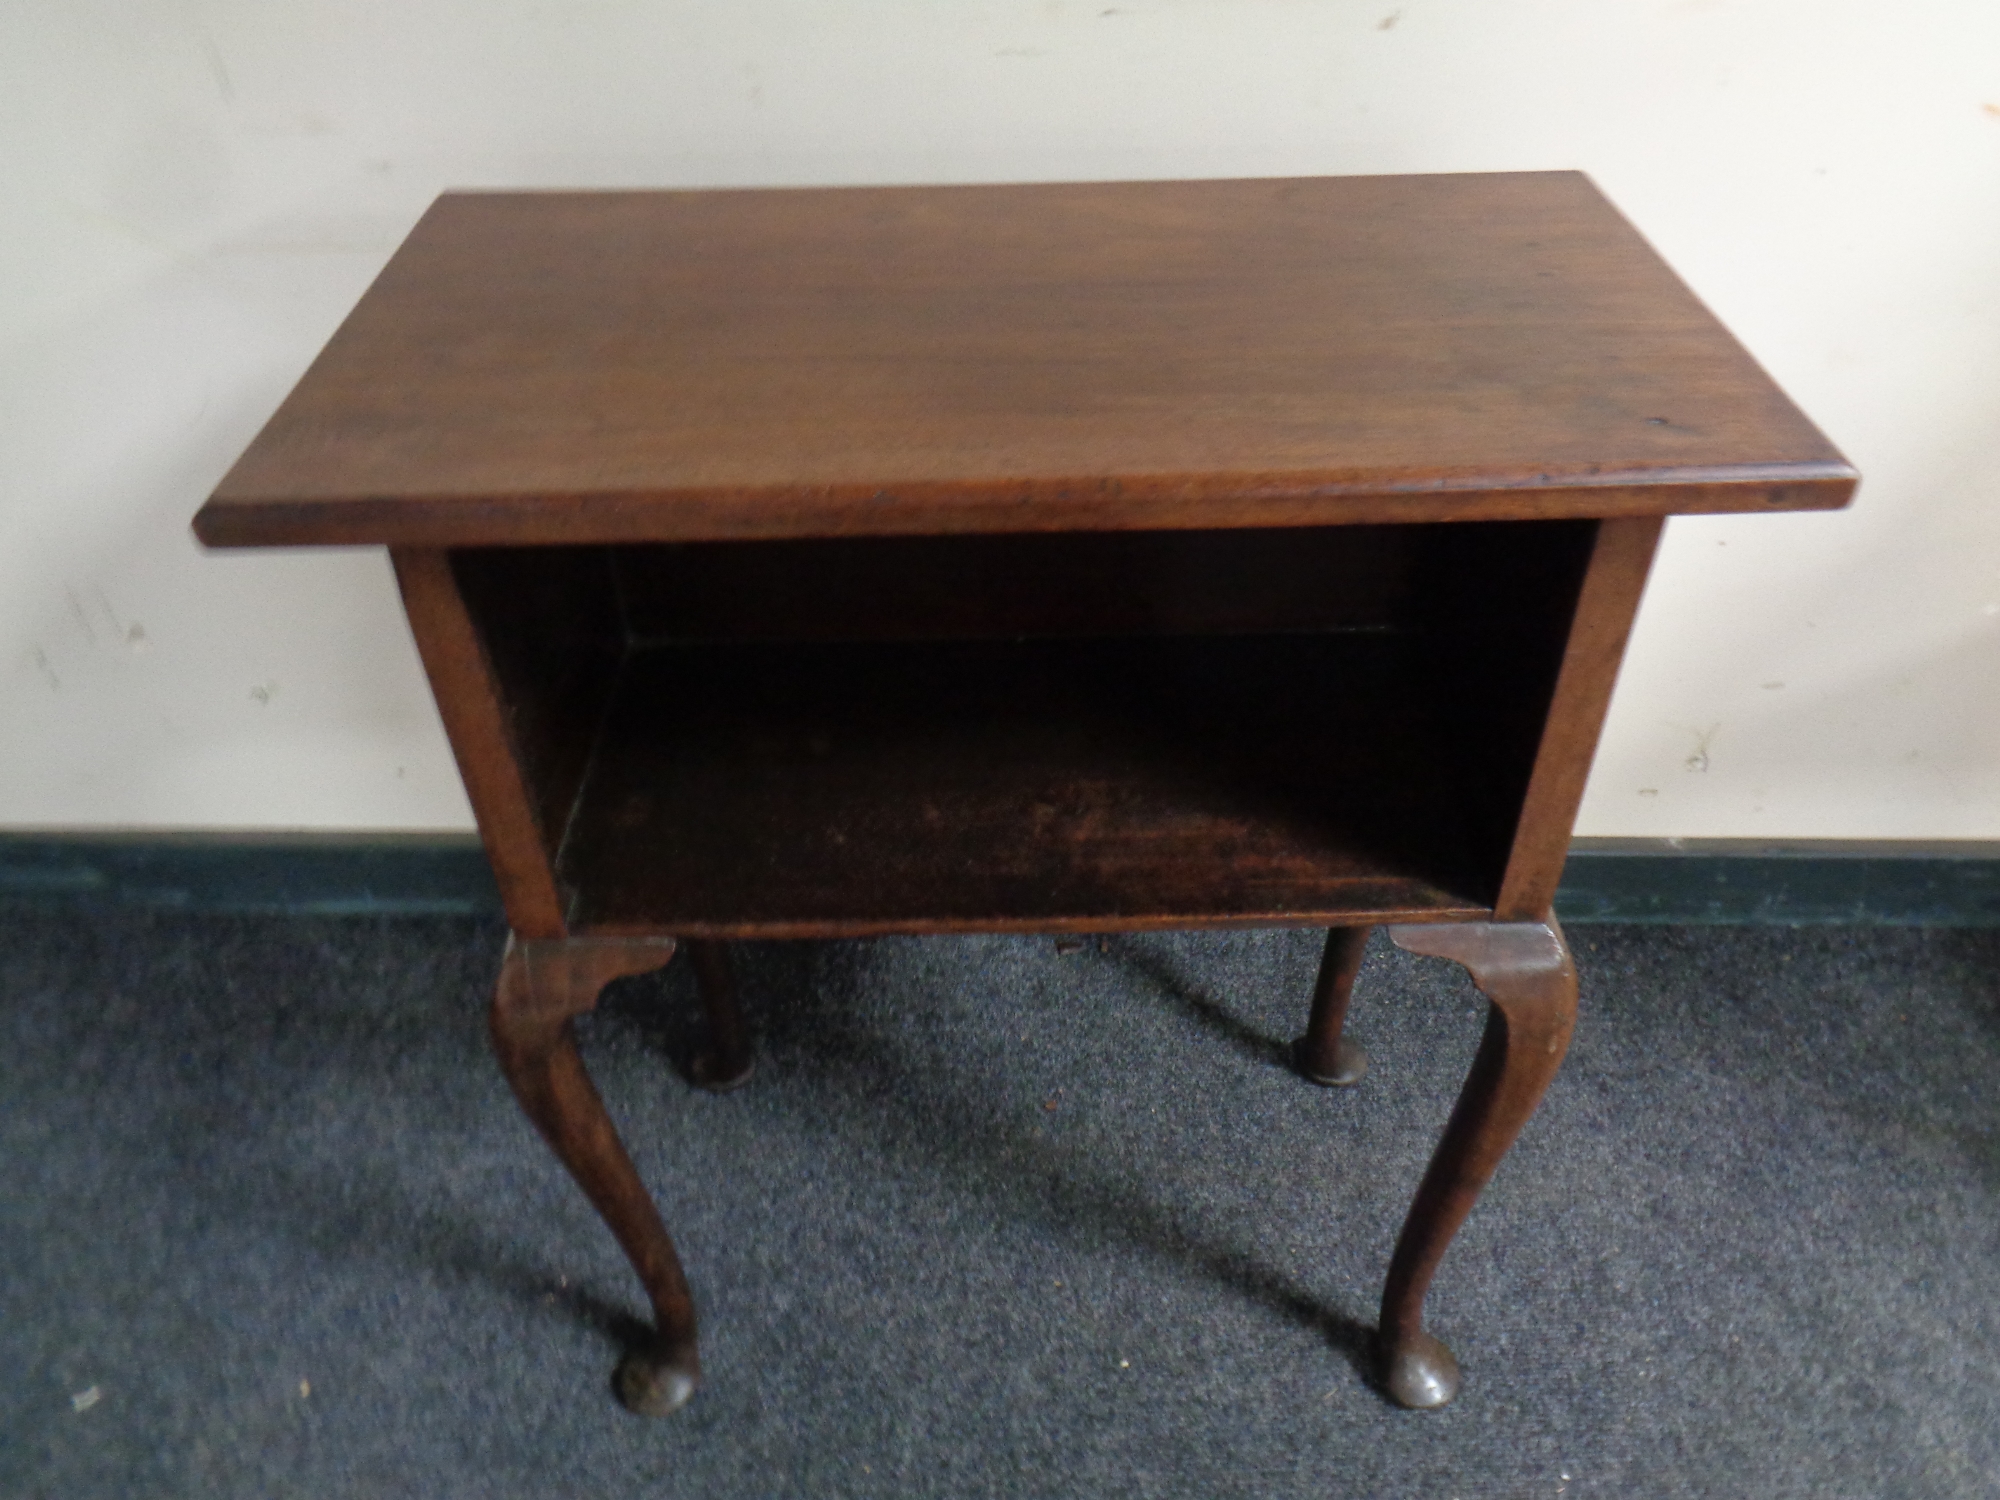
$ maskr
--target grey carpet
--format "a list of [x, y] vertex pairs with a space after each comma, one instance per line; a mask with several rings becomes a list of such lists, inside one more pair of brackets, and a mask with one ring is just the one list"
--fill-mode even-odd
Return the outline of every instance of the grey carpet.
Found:
[[1276, 1065], [1303, 1012], [1318, 948], [1311, 932], [1123, 936], [1064, 954], [1048, 939], [969, 938], [746, 947], [739, 966], [762, 1057], [754, 1084], [724, 1099], [690, 1092], [673, 1072], [693, 1004], [686, 966], [617, 986], [583, 1027], [586, 1057], [678, 1239], [703, 1313], [707, 1386], [688, 1410], [661, 1423], [630, 1418], [611, 1402], [607, 1375], [641, 1298], [608, 1236], [518, 1114], [487, 1055], [482, 1018], [502, 935], [477, 921], [75, 915], [21, 905], [0, 922], [0, 1495], [91, 1496], [1989, 1496], [2000, 1482], [2000, 932], [1835, 929], [1575, 927], [1585, 1014], [1566, 1068], [1443, 1267], [1429, 1319], [1462, 1360], [1465, 1394], [1442, 1414], [1398, 1412], [1368, 1385], [1361, 1350], [1396, 1227], [1476, 1042], [1482, 1003], [1455, 967], [1371, 946], [1351, 1024], [1375, 1065], [1356, 1091], [1314, 1090]]

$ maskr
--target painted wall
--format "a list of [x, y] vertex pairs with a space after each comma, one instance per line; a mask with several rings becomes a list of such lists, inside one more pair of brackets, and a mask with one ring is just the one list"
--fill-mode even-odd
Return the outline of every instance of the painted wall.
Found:
[[1989, 0], [1676, 0], [429, 0], [8, 0], [0, 25], [0, 825], [446, 828], [470, 821], [379, 554], [201, 555], [185, 523], [435, 193], [446, 186], [763, 184], [1407, 172], [1580, 167], [1590, 172], [1865, 473], [1861, 500], [1848, 514], [1675, 521], [1621, 686], [1579, 831], [1693, 836], [2000, 837], [2000, 8]]

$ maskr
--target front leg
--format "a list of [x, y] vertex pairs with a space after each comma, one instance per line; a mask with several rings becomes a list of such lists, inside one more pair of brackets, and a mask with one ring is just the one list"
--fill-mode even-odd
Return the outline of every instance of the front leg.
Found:
[[1379, 1333], [1383, 1383], [1394, 1399], [1407, 1407], [1434, 1408], [1450, 1402], [1460, 1385], [1458, 1366], [1449, 1348], [1422, 1328], [1423, 1302], [1441, 1258], [1498, 1164], [1538, 1105], [1566, 1050], [1575, 1019], [1578, 978], [1567, 946], [1553, 917], [1542, 923], [1478, 923], [1407, 926], [1392, 929], [1392, 939], [1407, 952], [1452, 959], [1464, 966], [1491, 1004], [1480, 1047], [1399, 1237], [1385, 1285]]
[[491, 1013], [492, 1036], [500, 1064], [521, 1105], [611, 1229], [642, 1282], [655, 1313], [655, 1332], [647, 1346], [626, 1353], [614, 1377], [618, 1395], [628, 1408], [649, 1415], [665, 1414], [686, 1403], [700, 1380], [694, 1305], [671, 1239], [610, 1120], [576, 1050], [571, 1018], [592, 1008], [607, 982], [663, 966], [675, 952], [672, 938], [589, 938], [526, 940], [510, 937]]

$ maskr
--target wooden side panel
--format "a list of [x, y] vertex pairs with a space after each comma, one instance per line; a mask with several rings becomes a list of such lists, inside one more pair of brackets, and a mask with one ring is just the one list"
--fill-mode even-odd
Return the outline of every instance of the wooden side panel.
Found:
[[1495, 910], [1496, 921], [1539, 921], [1547, 918], [1559, 881], [1571, 833], [1618, 670], [1665, 519], [1644, 517], [1600, 521]]
[[1473, 523], [1415, 528], [1428, 543], [1423, 569], [1428, 620], [1419, 681], [1434, 701], [1442, 741], [1451, 754], [1451, 775], [1472, 826], [1466, 830], [1486, 877], [1479, 896], [1489, 904], [1496, 902], [1515, 839], [1598, 529], [1594, 520], [1517, 523]]
[[524, 939], [566, 936], [565, 912], [520, 757], [516, 750], [491, 662], [459, 592], [447, 553], [441, 549], [391, 548], [391, 554], [408, 617], [495, 875], [511, 927]]
[[598, 736], [611, 703], [624, 657], [625, 637], [618, 584], [605, 548], [461, 548], [450, 553], [454, 581], [486, 654], [549, 862], [557, 861]]

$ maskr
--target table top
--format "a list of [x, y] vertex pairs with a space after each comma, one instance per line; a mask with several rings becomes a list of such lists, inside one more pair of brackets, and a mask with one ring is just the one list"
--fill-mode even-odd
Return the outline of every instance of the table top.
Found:
[[805, 536], [1207, 528], [1836, 508], [1852, 495], [1856, 473], [1581, 173], [1536, 173], [1140, 183], [768, 190], [448, 194], [438, 199], [198, 516], [196, 532], [213, 545], [570, 543]]

